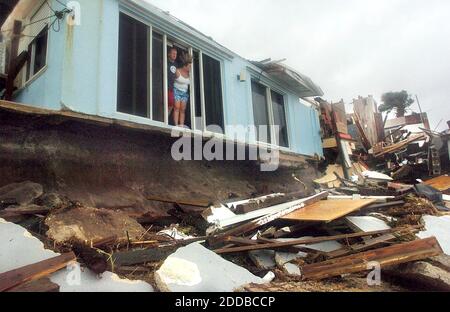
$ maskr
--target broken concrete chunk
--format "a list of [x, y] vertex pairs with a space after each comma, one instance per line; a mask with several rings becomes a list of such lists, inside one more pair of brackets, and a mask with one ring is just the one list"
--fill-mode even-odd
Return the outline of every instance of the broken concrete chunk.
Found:
[[445, 254], [450, 256], [450, 216], [437, 217], [431, 216], [424, 216], [423, 220], [425, 224], [425, 231], [417, 234], [417, 236], [421, 238], [436, 237]]
[[161, 267], [155, 274], [155, 280], [160, 290], [167, 292], [231, 292], [244, 285], [251, 283], [262, 284], [264, 280], [254, 275], [247, 270], [232, 263], [222, 258], [215, 253], [207, 249], [198, 243], [195, 243], [179, 249], [178, 251], [168, 257]]
[[275, 251], [271, 250], [257, 250], [255, 251], [250, 251], [249, 254], [250, 259], [254, 262], [257, 267], [261, 269], [270, 269], [275, 267], [276, 266], [275, 259]]
[[36, 198], [40, 197], [43, 193], [43, 189], [42, 185], [35, 183], [27, 181], [28, 182], [10, 184], [0, 188], [0, 201], [13, 201], [20, 205], [24, 205], [32, 203]]
[[377, 218], [369, 216], [362, 216], [360, 217], [347, 217], [346, 220], [350, 225], [359, 231], [366, 232], [378, 231], [387, 230], [391, 228], [391, 227], [386, 224], [387, 223]]
[[298, 259], [307, 257], [307, 253], [301, 252], [296, 253], [280, 252], [276, 252], [275, 257], [275, 261], [277, 265], [277, 266], [282, 267], [287, 263], [291, 262]]
[[135, 220], [127, 216], [126, 214], [105, 209], [98, 209], [92, 208], [79, 207], [68, 210], [59, 211], [49, 216], [44, 223], [50, 228], [47, 232], [47, 236], [58, 243], [63, 243], [71, 241], [75, 241], [81, 243], [100, 240], [116, 235], [119, 242], [124, 242], [128, 240], [127, 236], [127, 232], [130, 239], [135, 241], [140, 239], [146, 230]]
[[299, 267], [297, 265], [290, 263], [286, 263], [283, 267], [285, 271], [286, 271], [288, 275], [295, 276], [301, 276], [301, 272]]

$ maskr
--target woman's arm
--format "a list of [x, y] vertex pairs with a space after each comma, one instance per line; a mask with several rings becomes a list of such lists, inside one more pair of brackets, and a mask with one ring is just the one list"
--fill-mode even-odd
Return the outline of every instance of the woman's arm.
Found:
[[179, 78], [181, 74], [179, 70], [177, 68], [175, 76], [177, 78]]

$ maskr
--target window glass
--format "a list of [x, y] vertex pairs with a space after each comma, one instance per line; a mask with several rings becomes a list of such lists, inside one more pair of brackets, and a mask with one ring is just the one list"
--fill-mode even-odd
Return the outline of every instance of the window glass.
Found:
[[143, 117], [148, 117], [148, 97], [149, 93], [148, 82], [148, 27], [122, 13], [120, 15], [119, 42], [118, 98], [118, 111]]
[[254, 124], [256, 128], [257, 141], [266, 143], [270, 143], [270, 127], [268, 109], [267, 95], [266, 91], [266, 87], [252, 80], [252, 99], [254, 115]]
[[205, 109], [205, 113], [206, 125], [208, 126], [212, 125], [221, 127], [221, 129], [224, 129], [224, 122], [223, 107], [221, 73], [220, 62], [212, 58], [207, 55], [203, 54], [203, 67], [204, 87]]
[[285, 108], [284, 97], [280, 94], [274, 91], [271, 91], [272, 105], [274, 121], [274, 125], [279, 127], [279, 134], [275, 133], [276, 141], [276, 145], [284, 147], [289, 147], [288, 136], [287, 125], [286, 121]]
[[153, 31], [152, 40], [152, 106], [153, 120], [157, 121], [164, 122], [164, 116], [165, 112], [164, 107], [164, 53], [163, 36]]

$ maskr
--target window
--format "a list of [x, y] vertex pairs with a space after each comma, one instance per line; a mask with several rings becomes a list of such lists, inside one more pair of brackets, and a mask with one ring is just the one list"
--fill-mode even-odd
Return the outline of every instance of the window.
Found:
[[28, 38], [32, 38], [28, 45], [22, 46], [22, 50], [28, 50], [28, 59], [26, 69], [26, 81], [30, 80], [34, 76], [42, 70], [47, 64], [48, 36], [49, 33], [48, 28], [50, 21], [48, 17], [54, 14], [47, 5], [42, 4], [31, 17], [29, 23], [31, 24], [26, 29]]
[[148, 117], [148, 99], [149, 95], [148, 84], [148, 39], [147, 26], [121, 13], [120, 20], [119, 43], [119, 59], [118, 82], [118, 111], [143, 117]]
[[[282, 95], [259, 83], [252, 79], [252, 97], [254, 116], [254, 125], [256, 126], [257, 142], [270, 143], [283, 147], [289, 148], [288, 132], [286, 119], [284, 97]], [[279, 131], [274, 131], [276, 130], [274, 126], [277, 126]]]
[[185, 126], [203, 131], [205, 126], [216, 125], [224, 128], [222, 81], [221, 62], [208, 55], [204, 54], [201, 50], [195, 50], [176, 38], [170, 38], [164, 33], [125, 14], [121, 12], [119, 27], [119, 51], [117, 103], [117, 111], [124, 113], [151, 119], [169, 125], [173, 125], [171, 112], [168, 107], [168, 74], [167, 53], [170, 46], [178, 49], [178, 63], [182, 54], [189, 54], [193, 56], [193, 63], [191, 73], [191, 84], [188, 90], [189, 96], [185, 114]]
[[[265, 87], [258, 83], [252, 80], [252, 96], [254, 116], [254, 124], [256, 127], [257, 141], [266, 143], [270, 143], [270, 137], [271, 137], [269, 124], [270, 126], [268, 108], [267, 92]], [[263, 126], [265, 126], [267, 130], [265, 132]]]
[[207, 55], [203, 54], [203, 69], [204, 91], [205, 109], [205, 113], [206, 125], [209, 126], [213, 125], [215, 126], [219, 126], [224, 129], [223, 103], [222, 98], [221, 71], [221, 67], [220, 62], [212, 58]]
[[164, 101], [164, 41], [163, 36], [153, 31], [152, 42], [152, 106], [153, 114], [152, 119], [156, 121], [164, 122], [165, 118]]
[[275, 133], [276, 145], [288, 148], [289, 147], [288, 134], [286, 119], [285, 110], [284, 97], [280, 94], [272, 90], [271, 92], [272, 106], [274, 121], [274, 125], [279, 127], [279, 134]]

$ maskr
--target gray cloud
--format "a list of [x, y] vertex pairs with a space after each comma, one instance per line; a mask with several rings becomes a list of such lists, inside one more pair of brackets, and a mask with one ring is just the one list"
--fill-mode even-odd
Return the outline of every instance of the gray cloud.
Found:
[[322, 87], [328, 100], [337, 101], [343, 98], [347, 104], [359, 95], [373, 95], [379, 100], [383, 92], [405, 89], [412, 94], [418, 94], [424, 111], [428, 112], [432, 125], [436, 126], [442, 118], [440, 129], [446, 129], [446, 121], [450, 119], [450, 22], [450, 0], [315, 0], [230, 0], [226, 1], [210, 0], [147, 0], [208, 35], [245, 58], [258, 60], [267, 58], [278, 59], [287, 58], [287, 64], [309, 76]]

